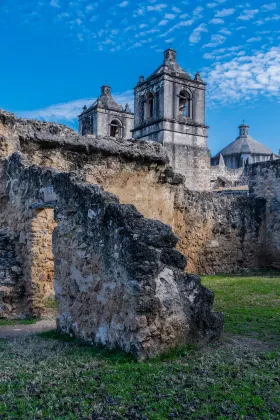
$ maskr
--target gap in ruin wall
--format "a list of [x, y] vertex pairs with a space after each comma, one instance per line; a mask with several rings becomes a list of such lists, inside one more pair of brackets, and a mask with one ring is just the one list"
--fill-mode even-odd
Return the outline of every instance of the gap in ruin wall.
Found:
[[34, 209], [34, 215], [32, 220], [31, 229], [32, 236], [31, 243], [31, 269], [32, 293], [33, 297], [32, 302], [32, 306], [33, 314], [41, 314], [45, 309], [44, 304], [45, 300], [54, 296], [54, 263], [52, 245], [52, 235], [56, 224], [54, 220], [54, 210], [51, 208], [40, 208], [38, 209]]
[[[6, 313], [7, 317], [12, 317], [14, 313], [35, 316], [40, 315], [44, 309], [44, 300], [49, 297], [54, 295], [53, 285], [54, 277], [54, 266], [52, 250], [52, 236], [53, 230], [56, 225], [53, 218], [53, 209], [49, 208], [33, 208], [34, 199], [28, 199], [17, 192], [25, 188], [29, 191], [28, 180], [24, 180], [20, 186], [18, 179], [10, 179], [8, 175], [8, 170], [9, 162], [1, 160], [0, 165], [1, 180], [0, 187], [0, 231], [4, 232], [8, 239], [13, 245], [16, 260], [21, 269], [20, 274], [17, 279], [17, 288], [21, 290], [22, 299], [18, 298], [20, 292], [16, 292], [13, 301], [13, 309]], [[38, 194], [38, 202], [41, 198]]]

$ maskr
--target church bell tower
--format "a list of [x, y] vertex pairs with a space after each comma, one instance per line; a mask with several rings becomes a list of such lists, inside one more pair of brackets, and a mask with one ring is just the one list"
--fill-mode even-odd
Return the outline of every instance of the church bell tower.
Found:
[[207, 143], [207, 127], [205, 123], [205, 98], [206, 86], [198, 72], [193, 78], [177, 64], [176, 51], [168, 48], [164, 53], [164, 60], [157, 70], [145, 80], [142, 75], [135, 89], [134, 105], [135, 117], [135, 125], [132, 131], [134, 139], [143, 139], [157, 141], [167, 148], [171, 166], [176, 171], [186, 176], [186, 184], [190, 189], [201, 190], [210, 190], [210, 155]]

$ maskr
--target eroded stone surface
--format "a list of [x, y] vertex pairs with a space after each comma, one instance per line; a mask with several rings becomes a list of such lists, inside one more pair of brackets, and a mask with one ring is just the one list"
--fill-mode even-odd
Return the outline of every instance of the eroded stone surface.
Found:
[[265, 206], [263, 200], [243, 195], [227, 195], [190, 191], [184, 187], [184, 176], [174, 173], [167, 163], [167, 154], [160, 144], [151, 142], [116, 142], [110, 139], [78, 136], [74, 131], [58, 124], [44, 123], [38, 121], [18, 120], [13, 115], [9, 114], [12, 123], [6, 126], [18, 147], [28, 159], [30, 163], [55, 168], [63, 172], [74, 171], [88, 183], [101, 185], [105, 190], [118, 196], [122, 204], [133, 204], [145, 217], [159, 220], [170, 225], [179, 239], [178, 248], [188, 259], [187, 271], [197, 273], [228, 273], [251, 269], [259, 269], [266, 266], [263, 249], [265, 222], [264, 218]]
[[[44, 169], [34, 166], [25, 166], [19, 154], [13, 154], [6, 164], [7, 194], [9, 198], [6, 211], [14, 214], [13, 223], [31, 210], [29, 224], [37, 216], [34, 212], [52, 205], [54, 209], [54, 219], [57, 224], [53, 236], [53, 246], [55, 279], [54, 284], [56, 296], [59, 302], [58, 329], [93, 343], [99, 343], [112, 347], [120, 347], [141, 359], [155, 355], [173, 346], [185, 343], [205, 343], [220, 336], [223, 324], [223, 316], [213, 312], [213, 293], [201, 286], [199, 277], [184, 274], [186, 260], [176, 249], [177, 239], [170, 227], [158, 221], [146, 219], [132, 206], [120, 204], [117, 197], [102, 190], [99, 186], [86, 184], [74, 175]], [[36, 300], [39, 295], [34, 288], [32, 277], [25, 284], [26, 299], [32, 312], [32, 303], [38, 309]], [[50, 196], [56, 198], [55, 202], [44, 201]], [[32, 261], [29, 259], [29, 267], [32, 273]], [[32, 245], [32, 236], [26, 244]], [[47, 189], [48, 195], [42, 194]], [[15, 236], [20, 232], [14, 232]]]

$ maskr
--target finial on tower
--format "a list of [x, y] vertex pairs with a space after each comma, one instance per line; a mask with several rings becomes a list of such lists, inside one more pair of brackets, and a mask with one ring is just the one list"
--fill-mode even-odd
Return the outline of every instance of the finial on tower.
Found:
[[195, 76], [194, 80], [198, 82], [203, 82], [202, 78], [201, 77], [199, 72], [197, 71], [195, 75]]
[[175, 50], [171, 48], [167, 49], [164, 53], [164, 61], [176, 61], [176, 50]]
[[243, 120], [243, 122], [239, 127], [240, 133], [240, 137], [243, 136], [248, 136], [249, 134], [249, 127], [246, 123], [245, 125], [245, 120]]
[[110, 96], [111, 94], [111, 87], [108, 85], [106, 84], [102, 86], [101, 89], [101, 96]]

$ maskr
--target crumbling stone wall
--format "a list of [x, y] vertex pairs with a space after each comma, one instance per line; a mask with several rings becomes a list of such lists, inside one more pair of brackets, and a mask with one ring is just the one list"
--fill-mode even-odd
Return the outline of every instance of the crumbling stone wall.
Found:
[[265, 256], [267, 267], [271, 267], [276, 269], [280, 269], [280, 160], [257, 163], [249, 166], [249, 186], [250, 194], [252, 197], [265, 199], [266, 205], [266, 210], [265, 233], [263, 237], [262, 249]]
[[[20, 120], [14, 119], [12, 131], [15, 142], [33, 164], [55, 168], [63, 172], [74, 171], [84, 178], [87, 183], [100, 185], [106, 190], [118, 196], [122, 204], [133, 204], [145, 217], [159, 220], [170, 225], [179, 239], [178, 247], [189, 260], [187, 271], [197, 273], [235, 272], [246, 269], [258, 269], [264, 265], [263, 253], [260, 245], [264, 222], [264, 205], [261, 200], [256, 200], [246, 195], [234, 195], [228, 196], [211, 193], [193, 193], [184, 187], [184, 177], [173, 172], [168, 163], [167, 151], [158, 143], [146, 142], [118, 142], [102, 138], [78, 136], [74, 131], [58, 124], [44, 123], [37, 121]], [[199, 157], [198, 168], [202, 167]]]
[[[7, 228], [16, 238], [19, 233], [18, 226], [14, 224], [15, 219], [23, 221], [25, 215], [31, 227], [35, 225], [30, 222], [29, 211], [33, 211], [38, 218], [37, 209], [45, 209], [54, 208], [54, 219], [57, 224], [53, 236], [53, 244], [55, 283], [55, 292], [59, 302], [58, 328], [63, 331], [90, 342], [101, 343], [110, 347], [120, 347], [141, 359], [155, 355], [176, 345], [186, 343], [204, 343], [218, 337], [221, 332], [223, 321], [222, 315], [213, 313], [213, 293], [201, 286], [199, 277], [184, 273], [186, 258], [176, 250], [177, 239], [170, 227], [158, 221], [146, 219], [131, 205], [121, 205], [117, 197], [103, 191], [99, 186], [82, 183], [76, 176], [30, 165], [17, 154], [13, 154], [5, 164], [4, 178], [8, 200], [6, 210], [15, 215], [7, 224]], [[38, 297], [31, 278], [25, 278], [25, 290], [26, 300], [38, 307], [33, 293]], [[49, 211], [41, 210], [40, 217], [46, 220], [45, 225], [49, 227]]]
[[1, 230], [0, 233], [0, 318], [5, 318], [16, 317], [18, 313], [18, 307], [20, 306], [22, 297], [23, 297], [22, 272], [21, 264], [16, 257], [15, 252], [15, 245], [9, 236], [6, 231]]
[[176, 168], [176, 172], [185, 175], [185, 187], [194, 191], [208, 191], [211, 189], [210, 182], [210, 152], [208, 148], [204, 147], [192, 146], [185, 144], [174, 144], [171, 142], [165, 143], [170, 159], [171, 168]]
[[180, 238], [178, 248], [188, 259], [188, 271], [207, 274], [226, 273], [234, 273], [246, 270], [254, 270], [262, 268], [265, 264], [265, 258], [263, 251], [262, 244], [265, 226], [265, 199], [254, 199], [245, 194], [196, 193], [181, 188], [175, 199], [174, 233]]

